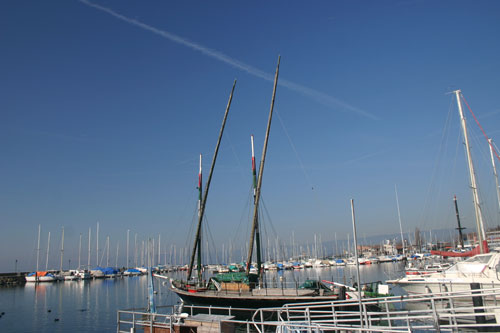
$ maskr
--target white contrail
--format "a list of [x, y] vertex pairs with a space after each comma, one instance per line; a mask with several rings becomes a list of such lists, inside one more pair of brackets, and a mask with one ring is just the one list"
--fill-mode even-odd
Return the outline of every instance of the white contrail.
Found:
[[389, 150], [385, 149], [379, 151], [363, 155], [350, 160], [344, 162], [344, 164], [351, 164], [364, 160], [369, 159], [376, 156], [386, 153]]
[[[87, 0], [79, 0], [81, 3], [107, 13], [119, 19], [148, 31], [152, 32], [172, 41], [190, 48], [245, 72], [252, 75], [271, 82], [274, 80], [274, 75], [265, 72], [248, 64], [244, 63], [218, 51], [209, 48], [172, 33], [158, 29], [134, 19], [122, 15], [109, 8], [98, 5]], [[313, 98], [317, 102], [328, 107], [339, 107], [344, 111], [351, 111], [375, 120], [379, 118], [370, 113], [350, 105], [326, 94], [304, 86], [287, 80], [281, 79], [279, 85]]]

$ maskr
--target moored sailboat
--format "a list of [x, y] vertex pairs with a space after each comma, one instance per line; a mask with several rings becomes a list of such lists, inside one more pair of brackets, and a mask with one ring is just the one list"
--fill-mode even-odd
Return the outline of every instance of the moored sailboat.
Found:
[[[479, 200], [478, 191], [474, 166], [471, 155], [466, 120], [463, 114], [461, 99], [461, 90], [455, 92], [464, 138], [469, 174], [469, 179], [472, 192], [478, 240], [478, 245], [475, 249], [468, 253], [440, 253], [441, 255], [454, 256], [470, 256], [466, 261], [459, 262], [447, 269], [439, 272], [415, 276], [416, 275], [409, 275], [399, 279], [386, 281], [389, 283], [399, 285], [409, 293], [430, 293], [444, 291], [462, 291], [480, 288], [494, 288], [500, 286], [500, 253], [496, 252], [489, 252]], [[458, 209], [455, 205], [456, 209], [458, 219]], [[459, 223], [459, 229], [462, 229]], [[491, 148], [491, 142], [489, 142]]]
[[[40, 241], [41, 225], [39, 225], [38, 228], [37, 254], [36, 267], [36, 271], [29, 274], [25, 277], [26, 282], [53, 282], [57, 280], [55, 276], [52, 274], [46, 271], [39, 271], [39, 263], [40, 245]], [[50, 240], [50, 232], [49, 234], [49, 242]]]
[[[279, 58], [278, 61], [274, 81], [273, 92], [258, 177], [256, 173], [255, 161], [252, 136], [252, 164], [254, 204], [253, 211], [253, 218], [247, 257], [245, 272], [219, 274], [211, 278], [206, 283], [202, 278], [201, 249], [200, 228], [206, 203], [207, 195], [222, 133], [232, 97], [231, 93], [218, 142], [216, 148], [203, 198], [201, 194], [201, 165], [200, 167], [199, 184], [198, 188], [200, 192], [199, 203], [198, 225], [186, 281], [182, 281], [170, 279], [172, 291], [176, 293], [185, 304], [251, 308], [272, 307], [279, 307], [288, 303], [297, 303], [327, 301], [346, 298], [346, 286], [337, 284], [327, 285], [318, 280], [309, 280], [300, 286], [296, 283], [292, 288], [282, 283], [281, 287], [269, 288], [266, 284], [264, 276], [264, 267], [262, 263], [259, 224], [259, 204], [263, 175], [264, 166], [273, 112], [279, 71]], [[197, 278], [191, 279], [196, 253], [197, 255]], [[252, 259], [255, 248], [256, 264], [252, 266]], [[168, 278], [164, 276], [156, 275], [157, 277]]]

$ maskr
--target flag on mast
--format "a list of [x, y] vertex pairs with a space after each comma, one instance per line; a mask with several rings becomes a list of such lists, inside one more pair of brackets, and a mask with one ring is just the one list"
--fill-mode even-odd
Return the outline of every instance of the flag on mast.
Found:
[[252, 167], [253, 185], [253, 194], [254, 200], [255, 202], [256, 194], [257, 183], [256, 172], [256, 168], [254, 150], [254, 137], [255, 136], [251, 135], [251, 142], [252, 160]]
[[198, 187], [197, 187], [199, 191], [198, 206], [198, 216], [200, 216], [201, 212], [202, 193], [202, 154], [200, 154], [199, 165], [199, 172]]

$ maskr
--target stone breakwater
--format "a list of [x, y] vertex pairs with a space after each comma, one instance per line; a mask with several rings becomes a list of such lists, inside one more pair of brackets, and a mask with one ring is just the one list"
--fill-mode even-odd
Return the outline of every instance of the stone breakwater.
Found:
[[25, 273], [0, 273], [0, 287], [6, 287], [24, 285], [26, 281], [25, 280], [25, 276], [27, 273], [23, 272]]

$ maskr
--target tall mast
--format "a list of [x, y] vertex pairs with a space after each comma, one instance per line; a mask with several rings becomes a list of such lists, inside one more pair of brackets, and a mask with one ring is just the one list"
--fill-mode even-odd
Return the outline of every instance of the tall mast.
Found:
[[117, 242], [116, 256], [115, 259], [115, 268], [118, 268], [118, 264], [119, 248], [119, 242]]
[[456, 215], [458, 227], [457, 229], [459, 233], [459, 242], [461, 246], [462, 250], [464, 246], [463, 241], [463, 237], [462, 230], [467, 228], [463, 227], [461, 227], [461, 224], [459, 214], [458, 205], [456, 195], [454, 195], [454, 203]]
[[96, 239], [96, 265], [99, 266], [99, 222], [97, 222]]
[[354, 203], [352, 198], [350, 201], [351, 205], [352, 221], [353, 229], [354, 251], [355, 255], [356, 271], [357, 280], [358, 298], [359, 305], [360, 311], [360, 322], [361, 326], [363, 325], [362, 314], [361, 310], [362, 306], [362, 294], [360, 275], [359, 262], [357, 248], [357, 231], [355, 221], [355, 216]]
[[152, 245], [151, 248], [151, 260], [152, 266], [155, 266], [155, 240], [154, 236], [151, 240]]
[[314, 236], [314, 246], [313, 255], [314, 259], [317, 259], [318, 258], [317, 243], [317, 237], [315, 233]]
[[490, 152], [493, 170], [496, 184], [496, 188], [498, 204], [498, 213], [500, 213], [500, 190], [498, 176], [495, 163], [493, 148], [493, 144], [492, 139], [488, 139], [489, 143]]
[[130, 229], [127, 229], [127, 236], [126, 253], [126, 263], [125, 267], [128, 269], [130, 265], [129, 264], [129, 237]]
[[401, 238], [403, 255], [404, 257], [406, 256], [404, 240], [402, 229], [402, 225], [400, 211], [397, 187], [395, 183], [395, 190], [397, 206], [398, 216], [399, 223], [400, 229]]
[[87, 268], [90, 269], [91, 257], [91, 228], [89, 227], [88, 244], [88, 263]]
[[199, 170], [198, 181], [198, 185], [197, 190], [198, 188], [198, 218], [201, 214], [202, 195], [202, 154], [200, 154], [199, 159]]
[[[254, 144], [254, 137], [255, 136], [251, 135], [251, 143], [252, 163], [252, 173], [253, 189], [253, 193], [254, 205], [256, 205], [256, 198], [257, 186], [256, 165], [255, 161]], [[260, 250], [256, 250], [258, 251], [257, 257], [258, 256], [258, 267], [259, 277], [260, 275], [260, 265], [261, 259], [260, 254], [261, 256]], [[248, 275], [250, 262], [248, 262], [247, 265], [248, 267], [248, 271], [247, 273]], [[259, 244], [260, 244], [260, 239], [258, 240]], [[259, 235], [256, 237], [260, 238]]]
[[[203, 217], [209, 190], [211, 180], [218, 152], [224, 129], [226, 122], [232, 99], [236, 83], [236, 79], [233, 84], [233, 85], [229, 99], [227, 104], [225, 113], [220, 131], [213, 158], [212, 163], [207, 182], [200, 210], [195, 238], [189, 266], [187, 279], [189, 280], [191, 277], [195, 256], [197, 250], [201, 252], [201, 243], [200, 239], [201, 228], [201, 224]], [[199, 281], [201, 281], [201, 269], [198, 272]], [[197, 266], [201, 266], [201, 259], [199, 265]], [[201, 258], [201, 255], [198, 257]]]
[[160, 246], [161, 242], [161, 234], [159, 234], [158, 239], [158, 263], [156, 264], [161, 265], [161, 244]]
[[338, 246], [337, 237], [337, 233], [335, 232], [335, 256], [336, 258], [338, 255]]
[[109, 236], [107, 236], [106, 241], [107, 254], [106, 259], [106, 267], [109, 267], [109, 244], [110, 246], [109, 241]]
[[461, 93], [461, 90], [456, 90], [455, 92], [463, 132], [466, 149], [466, 153], [468, 162], [468, 166], [470, 177], [470, 184], [472, 192], [473, 197], [473, 201], [476, 219], [476, 224], [478, 237], [480, 248], [481, 253], [484, 253], [484, 246], [483, 241], [486, 237], [483, 222], [479, 201], [479, 198], [475, 174], [474, 167], [472, 160], [471, 151], [469, 143], [468, 131], [467, 129], [466, 120], [463, 114], [462, 106], [460, 97]]
[[38, 275], [37, 273], [39, 269], [39, 262], [40, 244], [40, 240], [41, 226], [39, 223], [38, 234], [37, 251], [36, 271], [35, 276], [36, 278]]
[[46, 255], [46, 264], [45, 269], [47, 272], [48, 268], [48, 263], [50, 247], [50, 230], [48, 234], [48, 239]]
[[151, 239], [148, 239], [147, 254], [147, 258], [148, 264], [147, 262], [148, 270], [147, 274], [148, 288], [148, 312], [152, 313], [156, 313], [156, 308], [154, 298], [154, 293], [153, 270], [152, 265], [153, 258], [151, 253], [151, 249], [155, 247], [151, 243]]
[[62, 231], [61, 248], [60, 265], [60, 270], [62, 273], [63, 267], [63, 260], [64, 244], [64, 227], [62, 227]]
[[256, 242], [257, 262], [257, 266], [259, 277], [260, 278], [262, 274], [261, 265], [261, 260], [260, 237], [258, 218], [258, 212], [260, 195], [262, 183], [262, 178], [268, 142], [275, 99], [276, 90], [277, 86], [279, 70], [280, 61], [280, 57], [279, 55], [275, 74], [272, 98], [271, 103], [267, 127], [259, 170], [259, 173], [256, 191], [254, 207], [253, 221], [252, 230], [250, 236], [249, 248], [248, 253], [247, 259], [246, 274], [249, 274], [253, 251], [254, 238]]
[[135, 233], [134, 246], [134, 264], [135, 266], [133, 267], [138, 267], [138, 256], [137, 239], [137, 233]]
[[255, 204], [256, 194], [257, 182], [256, 171], [256, 167], [254, 149], [254, 137], [255, 136], [251, 135], [251, 140], [252, 166], [252, 171], [253, 189], [253, 194], [254, 202]]
[[[199, 161], [199, 165], [198, 186], [198, 218], [202, 217], [201, 216], [202, 196], [202, 154], [200, 154]], [[201, 244], [201, 233], [198, 239], [197, 265], [198, 279], [200, 282], [201, 280], [202, 267]]]
[[80, 269], [81, 265], [81, 255], [82, 239], [82, 233], [80, 233], [79, 242], [79, 248], [78, 265], [78, 269]]
[[141, 254], [141, 266], [144, 266], [146, 264], [145, 261], [144, 257], [145, 255], [145, 242], [143, 239], [142, 243]]

